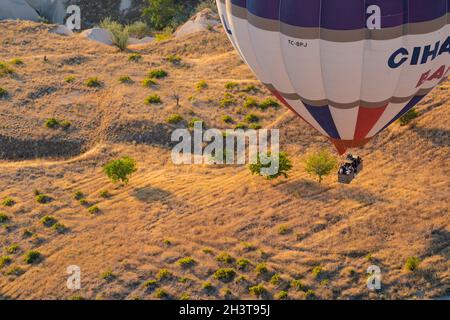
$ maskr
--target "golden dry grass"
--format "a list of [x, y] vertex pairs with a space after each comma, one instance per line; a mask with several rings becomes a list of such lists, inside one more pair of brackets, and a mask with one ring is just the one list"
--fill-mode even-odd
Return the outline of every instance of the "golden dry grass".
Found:
[[[321, 299], [429, 298], [448, 295], [449, 271], [449, 152], [448, 81], [436, 90], [419, 107], [422, 116], [407, 127], [393, 126], [360, 152], [367, 164], [364, 173], [350, 186], [338, 185], [333, 175], [319, 185], [302, 170], [302, 155], [311, 148], [329, 147], [327, 141], [282, 109], [265, 111], [263, 125], [281, 128], [283, 147], [291, 156], [295, 168], [289, 178], [270, 182], [252, 175], [246, 167], [176, 166], [171, 163], [165, 132], [174, 129], [164, 121], [171, 113], [180, 113], [187, 119], [193, 116], [204, 119], [210, 126], [229, 127], [220, 121], [223, 115], [229, 114], [241, 121], [247, 111], [236, 113], [246, 95], [238, 92], [239, 104], [224, 110], [218, 106], [227, 81], [258, 84], [232, 50], [223, 34], [204, 34], [196, 37], [200, 45], [188, 38], [142, 48], [143, 63], [128, 62], [128, 54], [82, 40], [61, 37], [47, 33], [48, 26], [30, 23], [0, 22], [4, 35], [0, 61], [20, 57], [25, 63], [14, 76], [0, 78], [0, 86], [7, 88], [12, 95], [0, 105], [0, 136], [45, 144], [49, 141], [81, 141], [78, 154], [66, 159], [50, 158], [0, 162], [0, 199], [11, 196], [17, 203], [0, 209], [10, 216], [9, 227], [0, 229], [1, 257], [9, 246], [17, 243], [21, 249], [10, 255], [12, 263], [0, 269], [0, 298], [29, 299], [63, 299], [78, 295], [91, 299], [155, 299], [156, 288], [167, 290], [171, 298], [180, 298], [185, 292], [195, 299], [225, 298], [223, 289], [229, 288], [235, 298], [252, 299], [248, 287], [262, 283], [268, 291], [264, 298], [273, 298], [294, 279], [299, 279]], [[100, 170], [108, 160], [126, 154], [136, 159], [139, 169], [126, 186], [112, 185]], [[372, 263], [382, 268], [383, 289], [377, 293], [366, 289], [366, 270]], [[163, 67], [170, 75], [155, 89], [143, 88], [140, 84], [148, 70]], [[77, 264], [82, 270], [82, 290], [73, 292], [66, 288], [66, 267]], [[49, 117], [71, 120], [70, 131], [49, 131], [42, 124]], [[224, 251], [236, 259], [247, 258], [251, 263], [246, 269], [218, 262], [215, 257]], [[40, 219], [48, 214], [70, 229], [62, 235], [42, 225]], [[228, 284], [216, 279], [213, 274], [220, 268], [234, 268], [238, 275]], [[39, 264], [27, 265], [22, 256], [31, 249], [41, 252], [45, 258]], [[418, 272], [407, 272], [403, 265], [410, 256], [420, 257], [422, 261]], [[105, 82], [101, 89], [87, 89], [82, 82], [93, 75]], [[144, 105], [145, 97], [157, 91], [164, 103], [157, 107]], [[38, 204], [33, 193], [35, 188], [52, 197], [53, 201], [47, 205]], [[173, 66], [162, 60], [167, 54], [180, 54], [185, 66]], [[156, 280], [161, 269], [168, 269], [174, 277], [145, 285], [148, 280]], [[197, 262], [189, 268], [182, 268], [176, 261], [190, 256]], [[288, 291], [289, 298], [304, 299], [306, 294], [291, 287]], [[180, 109], [170, 97], [175, 87], [182, 97]], [[30, 97], [42, 87], [55, 87], [48, 95]], [[136, 82], [132, 85], [120, 84], [117, 78], [127, 74]], [[206, 91], [198, 92], [194, 84], [203, 79], [210, 85]], [[87, 204], [83, 205], [73, 197], [78, 190], [85, 193]], [[258, 275], [255, 267], [266, 263], [269, 273]], [[67, 58], [85, 57], [81, 64], [66, 64]], [[20, 276], [6, 274], [14, 266], [24, 270]], [[280, 284], [269, 283], [274, 273], [282, 275]], [[93, 216], [86, 208], [96, 204], [101, 211]], [[71, 74], [77, 77], [75, 83], [67, 84], [63, 79]], [[311, 271], [318, 265], [324, 271], [316, 278]], [[101, 274], [109, 271], [116, 275], [107, 282]], [[110, 197], [104, 198], [99, 195], [100, 190], [109, 190]], [[24, 230], [30, 230], [35, 235], [24, 238]], [[203, 284], [210, 281], [212, 290], [203, 289]], [[269, 94], [261, 88], [260, 100]], [[291, 231], [280, 235], [282, 225]], [[194, 105], [186, 98], [196, 96]], [[21, 50], [25, 40], [27, 51]], [[248, 281], [239, 281], [242, 274]], [[52, 150], [42, 150], [53, 156]], [[45, 54], [50, 62], [42, 61]]]

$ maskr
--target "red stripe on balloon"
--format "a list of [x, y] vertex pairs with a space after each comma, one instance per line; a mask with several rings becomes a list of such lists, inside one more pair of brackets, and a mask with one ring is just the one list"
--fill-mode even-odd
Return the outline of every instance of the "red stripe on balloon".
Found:
[[372, 139], [370, 138], [366, 138], [358, 140], [341, 140], [337, 139], [329, 138], [330, 140], [334, 145], [340, 155], [342, 155], [346, 153], [348, 149], [355, 148], [363, 147], [366, 144]]
[[377, 108], [373, 108], [359, 107], [358, 117], [354, 137], [355, 141], [363, 140], [375, 125], [387, 108], [386, 104], [385, 106]]

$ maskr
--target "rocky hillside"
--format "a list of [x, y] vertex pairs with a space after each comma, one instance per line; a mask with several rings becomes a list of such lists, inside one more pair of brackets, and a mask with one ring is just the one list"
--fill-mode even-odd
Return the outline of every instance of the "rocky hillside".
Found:
[[[2, 39], [0, 59], [11, 71], [0, 75], [0, 86], [8, 93], [0, 99], [0, 199], [12, 199], [0, 207], [0, 299], [230, 299], [270, 298], [307, 299], [399, 299], [436, 298], [450, 295], [450, 226], [448, 213], [450, 136], [448, 109], [450, 84], [446, 81], [418, 106], [420, 116], [407, 126], [394, 125], [359, 152], [364, 157], [366, 169], [350, 186], [339, 185], [334, 175], [319, 184], [303, 170], [303, 155], [311, 149], [331, 147], [326, 140], [280, 106], [263, 110], [252, 106], [242, 107], [249, 97], [262, 101], [270, 96], [241, 61], [220, 29], [146, 45], [133, 52], [119, 52], [115, 48], [91, 42], [77, 35], [65, 37], [51, 33], [52, 26], [28, 22], [1, 22]], [[193, 119], [202, 119], [208, 127], [233, 128], [238, 125], [249, 126], [249, 114], [257, 115], [260, 126], [280, 128], [283, 148], [291, 157], [294, 168], [287, 179], [268, 181], [252, 175], [245, 166], [174, 166], [171, 161], [170, 134], [175, 128], [187, 127]], [[101, 171], [108, 160], [124, 155], [135, 158], [139, 168], [126, 186], [112, 184]], [[382, 274], [382, 289], [370, 292], [366, 287], [367, 268], [372, 265], [380, 266]], [[82, 273], [82, 289], [74, 291], [66, 289], [67, 266], [78, 265]], [[149, 85], [143, 83], [152, 70], [165, 70], [168, 75]], [[36, 200], [36, 190], [50, 198], [44, 205]], [[159, 95], [160, 104], [145, 103], [149, 95]], [[59, 123], [55, 126], [49, 125], [48, 120], [54, 118]], [[169, 119], [174, 115], [180, 116], [175, 124]], [[181, 98], [178, 106], [174, 94]]]

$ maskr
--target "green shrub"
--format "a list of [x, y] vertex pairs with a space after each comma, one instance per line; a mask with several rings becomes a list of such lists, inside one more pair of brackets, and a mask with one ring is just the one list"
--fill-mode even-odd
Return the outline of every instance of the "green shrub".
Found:
[[244, 87], [243, 91], [247, 93], [258, 93], [259, 91], [259, 89], [254, 85], [246, 85], [248, 86]]
[[128, 45], [129, 37], [128, 29], [118, 22], [114, 21], [110, 18], [108, 17], [101, 22], [100, 25], [103, 28], [109, 30], [112, 36], [112, 43], [122, 51], [126, 49]]
[[163, 289], [157, 289], [155, 293], [155, 296], [160, 299], [168, 297], [168, 293]]
[[15, 73], [14, 69], [10, 68], [6, 63], [0, 61], [0, 77], [7, 75], [9, 75]]
[[259, 122], [260, 119], [259, 116], [258, 116], [254, 114], [250, 113], [251, 114], [246, 115], [244, 119], [246, 122], [250, 123], [254, 123]]
[[209, 290], [208, 291], [212, 289], [213, 287], [211, 282], [207, 281], [202, 284], [202, 288], [205, 290]]
[[186, 257], [181, 259], [180, 259], [176, 262], [183, 268], [189, 268], [195, 265], [196, 263], [196, 261], [191, 257]]
[[292, 232], [292, 230], [289, 226], [283, 225], [279, 227], [278, 232], [281, 235], [286, 235]]
[[271, 98], [267, 98], [269, 99], [266, 99], [259, 104], [259, 108], [263, 110], [265, 110], [271, 107], [273, 108], [277, 108], [280, 107], [280, 104], [275, 100]]
[[142, 12], [142, 16], [146, 18], [148, 23], [151, 27], [156, 30], [161, 30], [165, 28], [170, 25], [173, 25], [181, 12], [183, 12], [183, 8], [181, 4], [173, 0], [154, 0], [150, 1], [147, 1], [147, 5]]
[[84, 193], [80, 191], [76, 191], [74, 194], [74, 199], [76, 200], [80, 200], [85, 198], [85, 197]]
[[160, 281], [167, 280], [171, 279], [173, 276], [171, 272], [169, 270], [165, 269], [161, 269], [158, 273], [157, 275], [157, 279]]
[[4, 268], [2, 267], [9, 265], [12, 261], [11, 257], [7, 256], [3, 256], [1, 257], [0, 258], [0, 268]]
[[32, 250], [32, 251], [27, 252], [24, 257], [24, 262], [28, 264], [32, 264], [39, 263], [43, 258], [41, 253], [37, 251]]
[[195, 123], [197, 122], [201, 122], [203, 127], [203, 121], [201, 119], [197, 118], [193, 118], [188, 122], [188, 126], [189, 128], [193, 128], [195, 127]]
[[270, 282], [270, 284], [277, 286], [280, 284], [282, 279], [280, 275], [279, 274], [275, 274], [271, 277]]
[[167, 40], [171, 38], [173, 33], [173, 29], [171, 28], [167, 28], [161, 32], [159, 32], [155, 34], [155, 38], [156, 42], [159, 42]]
[[21, 268], [17, 266], [13, 266], [6, 271], [6, 275], [11, 276], [18, 276], [22, 275], [25, 271]]
[[279, 291], [281, 292], [277, 293], [276, 298], [279, 300], [284, 300], [288, 298], [288, 292], [283, 290], [284, 291]]
[[2, 201], [2, 205], [5, 206], [10, 207], [14, 206], [16, 202], [11, 197], [7, 197]]
[[137, 21], [125, 27], [127, 32], [130, 37], [135, 37], [133, 38], [141, 39], [150, 34], [151, 32], [150, 28], [149, 27], [146, 23], [141, 21]]
[[101, 274], [101, 278], [108, 282], [110, 282], [116, 279], [118, 277], [111, 271], [113, 270], [108, 270], [102, 273]]
[[155, 94], [153, 94], [146, 98], [146, 104], [161, 104], [162, 102], [162, 101], [159, 95]]
[[298, 291], [304, 291], [305, 287], [300, 279], [296, 279], [291, 282], [291, 287]]
[[53, 200], [50, 196], [43, 194], [37, 194], [35, 198], [37, 202], [41, 204], [45, 204], [49, 203]]
[[[152, 86], [156, 86], [157, 84], [157, 82], [153, 79], [149, 78], [145, 78], [142, 82], [142, 84], [144, 87], [151, 88]], [[161, 103], [159, 102], [161, 101], [157, 102], [157, 103]]]
[[142, 55], [139, 53], [133, 53], [128, 56], [128, 60], [132, 62], [138, 62], [142, 60]]
[[414, 256], [412, 257], [408, 257], [406, 261], [405, 266], [406, 270], [413, 272], [414, 271], [418, 270], [419, 266], [421, 262], [421, 261], [418, 257], [414, 257]]
[[132, 83], [133, 82], [130, 76], [124, 75], [125, 76], [120, 76], [118, 80], [120, 80], [118, 81], [124, 84], [128, 83]]
[[258, 130], [262, 128], [262, 125], [258, 123], [252, 123], [249, 125], [249, 129]]
[[6, 252], [9, 254], [13, 254], [17, 253], [20, 249], [20, 246], [16, 244], [13, 244], [6, 248]]
[[225, 84], [225, 88], [228, 90], [233, 90], [239, 87], [239, 84], [235, 82], [228, 82]]
[[157, 281], [153, 279], [151, 280], [149, 280], [144, 283], [144, 287], [151, 289], [153, 289], [158, 286]]
[[33, 232], [27, 229], [24, 229], [22, 233], [22, 237], [25, 238], [29, 238], [29, 237], [33, 236]]
[[136, 161], [129, 157], [123, 157], [119, 159], [112, 160], [103, 166], [103, 170], [106, 175], [115, 183], [119, 181], [123, 183], [127, 184], [131, 175], [137, 171]]
[[417, 112], [415, 108], [413, 108], [410, 110], [401, 117], [400, 116], [399, 122], [401, 126], [405, 126], [409, 124], [410, 122], [418, 117], [419, 117], [419, 113]]
[[74, 301], [84, 301], [87, 299], [80, 295], [74, 295], [70, 297], [69, 300]]
[[245, 101], [243, 107], [246, 108], [258, 107], [259, 104], [257, 100], [253, 97], [248, 97]]
[[317, 152], [311, 153], [307, 156], [305, 163], [305, 171], [311, 175], [317, 175], [319, 183], [321, 183], [324, 176], [330, 175], [337, 167], [338, 163], [336, 157], [332, 153], [325, 149]]
[[229, 282], [230, 281], [235, 277], [236, 273], [233, 269], [229, 268], [220, 268], [222, 269], [218, 269], [214, 274], [214, 278], [221, 281], [225, 282]]
[[67, 121], [68, 120], [64, 120], [60, 122], [60, 125], [63, 130], [66, 130], [70, 128], [71, 126], [71, 122]]
[[247, 125], [243, 123], [238, 123], [237, 125], [236, 123], [235, 130], [245, 130], [247, 129]]
[[10, 64], [17, 65], [17, 66], [22, 65], [24, 64], [23, 60], [22, 60], [19, 58], [13, 58], [15, 59], [11, 59], [9, 62]]
[[67, 83], [73, 83], [76, 79], [76, 77], [74, 76], [68, 76], [64, 78], [64, 81]]
[[5, 89], [0, 87], [0, 98], [4, 98], [8, 96], [8, 91]]
[[264, 275], [268, 274], [268, 269], [265, 263], [261, 263], [257, 265], [255, 269], [258, 275]]
[[323, 272], [323, 268], [321, 266], [317, 266], [313, 268], [311, 272], [313, 277], [316, 278], [318, 278]]
[[189, 294], [187, 293], [182, 293], [180, 297], [180, 300], [189, 300], [191, 299]]
[[310, 289], [305, 292], [305, 298], [308, 300], [315, 300], [316, 298], [316, 294], [314, 290]]
[[101, 190], [103, 191], [100, 191], [99, 196], [102, 198], [106, 198], [104, 199], [111, 197], [111, 193], [110, 195], [109, 191], [105, 190]]
[[225, 252], [221, 252], [216, 258], [217, 261], [226, 264], [233, 264], [235, 260], [231, 255]]
[[182, 58], [180, 56], [176, 55], [170, 55], [166, 57], [165, 60], [175, 65], [180, 65], [182, 61]]
[[57, 219], [52, 216], [47, 215], [42, 218], [41, 219], [40, 221], [44, 226], [49, 228], [56, 224], [58, 221]]
[[[281, 176], [288, 178], [288, 173], [293, 167], [291, 162], [286, 152], [280, 152], [278, 156], [278, 167], [276, 167], [276, 173], [267, 175], [266, 177], [269, 181], [277, 178]], [[270, 168], [272, 163], [274, 159], [270, 153], [266, 155], [257, 154], [257, 162], [248, 166], [252, 174], [262, 176], [263, 174], [262, 168]], [[262, 157], [264, 157], [264, 161], [260, 161]]]
[[259, 297], [266, 293], [267, 291], [265, 287], [261, 284], [255, 286], [253, 286], [249, 288], [249, 292], [253, 295]]
[[250, 261], [248, 259], [242, 258], [240, 259], [236, 262], [236, 263], [240, 269], [244, 269], [248, 267], [250, 265]]
[[97, 88], [102, 86], [102, 82], [96, 77], [91, 77], [93, 78], [90, 78], [85, 81], [85, 85], [92, 88]]
[[214, 251], [212, 249], [208, 248], [203, 248], [202, 251], [203, 253], [212, 255], [213, 253], [214, 255]]
[[88, 212], [91, 214], [96, 214], [100, 212], [100, 208], [98, 206], [94, 205], [95, 206], [92, 206], [88, 208]]
[[164, 245], [169, 246], [173, 243], [168, 239], [164, 239], [163, 242]]
[[173, 114], [168, 117], [166, 121], [171, 124], [177, 124], [183, 121], [184, 120], [182, 116], [178, 114]]
[[228, 107], [236, 104], [237, 102], [237, 100], [233, 97], [227, 97], [225, 98], [220, 101], [220, 106], [223, 107]]
[[232, 124], [234, 121], [232, 117], [228, 115], [224, 115], [222, 118], [223, 122], [228, 124]]
[[208, 85], [206, 81], [204, 80], [199, 81], [196, 85], [196, 89], [199, 91], [200, 91], [204, 90], [208, 88]]
[[54, 224], [51, 228], [57, 232], [61, 234], [65, 233], [69, 230], [68, 229], [64, 224], [58, 222]]
[[154, 69], [156, 70], [151, 70], [149, 73], [149, 77], [152, 78], [156, 79], [160, 79], [164, 78], [168, 76], [168, 74], [165, 70], [159, 69]]
[[50, 118], [46, 120], [45, 125], [47, 128], [54, 129], [59, 127], [60, 123], [57, 119], [53, 118]]

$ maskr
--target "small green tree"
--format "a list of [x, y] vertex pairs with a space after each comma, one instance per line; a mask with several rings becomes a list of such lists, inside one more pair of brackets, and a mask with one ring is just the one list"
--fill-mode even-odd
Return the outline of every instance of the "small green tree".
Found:
[[148, 0], [148, 5], [143, 11], [143, 16], [148, 19], [149, 24], [156, 30], [161, 30], [168, 26], [173, 21], [177, 14], [181, 9], [180, 5], [176, 4], [174, 0]]
[[410, 110], [401, 117], [400, 116], [399, 122], [401, 126], [405, 126], [409, 124], [412, 120], [416, 119], [419, 115], [415, 108], [413, 108]]
[[337, 168], [338, 163], [336, 157], [332, 153], [327, 150], [320, 150], [322, 151], [311, 153], [307, 158], [305, 164], [305, 171], [312, 175], [316, 175], [320, 184], [324, 178], [322, 177], [329, 175], [333, 170]]
[[115, 183], [119, 181], [123, 183], [128, 183], [131, 175], [132, 174], [137, 171], [136, 163], [135, 160], [129, 157], [122, 157], [122, 158], [111, 161], [104, 165], [103, 170], [106, 175]]
[[[278, 155], [279, 159], [278, 160], [278, 165], [274, 169], [275, 173], [270, 175], [266, 175], [267, 180], [272, 180], [277, 178], [281, 176], [288, 178], [287, 174], [293, 167], [291, 162], [288, 157], [287, 153], [281, 151]], [[258, 175], [263, 176], [263, 169], [269, 169], [274, 163], [275, 159], [275, 155], [273, 156], [269, 153], [265, 155], [263, 154], [258, 154], [256, 163], [250, 165], [249, 168], [253, 175]]]

